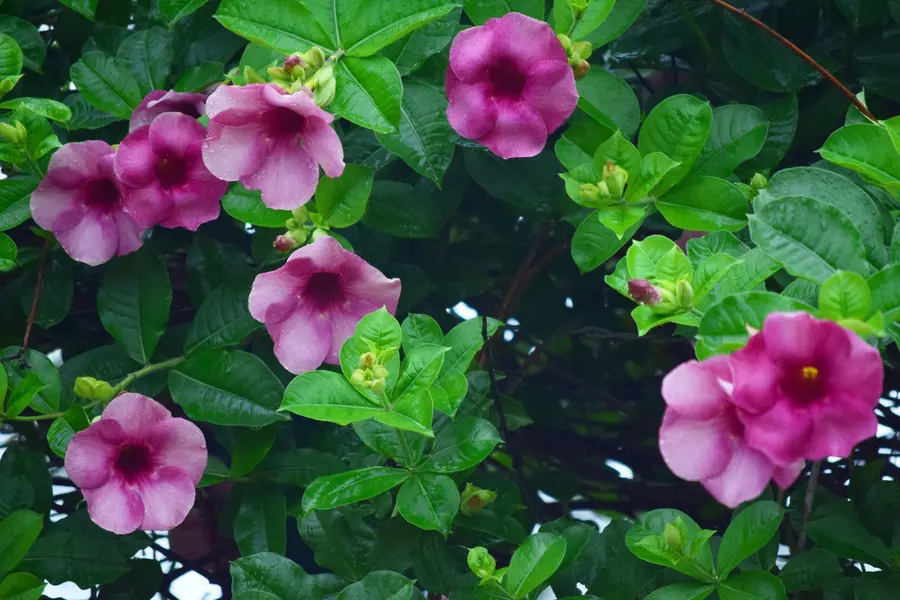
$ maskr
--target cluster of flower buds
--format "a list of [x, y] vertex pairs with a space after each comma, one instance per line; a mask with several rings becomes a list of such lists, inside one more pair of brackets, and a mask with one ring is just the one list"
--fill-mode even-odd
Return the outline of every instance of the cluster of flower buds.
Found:
[[[585, 41], [573, 42], [566, 34], [559, 34], [557, 37], [565, 50], [568, 57], [568, 61], [573, 70], [576, 80], [585, 77], [590, 70], [590, 64], [588, 61], [592, 53], [592, 43]], [[573, 10], [575, 10], [574, 3], [573, 4]]]
[[102, 402], [110, 402], [116, 395], [116, 389], [109, 383], [92, 377], [84, 376], [76, 379], [74, 386], [74, 393], [78, 396], [88, 400]]
[[386, 380], [389, 375], [388, 369], [382, 364], [382, 360], [373, 352], [366, 352], [360, 356], [358, 367], [352, 374], [350, 380], [353, 385], [360, 388], [369, 389], [376, 394], [382, 394], [386, 387]]
[[584, 183], [579, 188], [579, 195], [583, 205], [599, 208], [616, 203], [621, 199], [628, 181], [628, 173], [624, 168], [607, 161], [603, 169], [601, 180], [597, 183]]
[[688, 311], [692, 308], [693, 298], [693, 290], [689, 281], [683, 278], [673, 282], [659, 282], [655, 285], [647, 279], [632, 279], [627, 282], [629, 294], [638, 303], [648, 306], [652, 312], [661, 315], [669, 315]]
[[468, 482], [461, 496], [460, 507], [460, 512], [466, 516], [472, 517], [495, 500], [498, 494], [490, 490], [483, 489]]
[[311, 93], [316, 104], [323, 108], [329, 105], [334, 100], [336, 91], [336, 82], [333, 62], [327, 59], [323, 50], [317, 46], [304, 53], [295, 53], [286, 57], [282, 67], [274, 66], [268, 68], [267, 73], [271, 78], [271, 82], [290, 93], [295, 93], [304, 88]]
[[309, 212], [304, 205], [291, 210], [293, 216], [285, 221], [286, 233], [277, 236], [273, 243], [274, 250], [283, 253], [289, 253], [308, 242], [313, 242], [323, 236], [327, 236], [329, 228], [326, 220], [319, 214]]

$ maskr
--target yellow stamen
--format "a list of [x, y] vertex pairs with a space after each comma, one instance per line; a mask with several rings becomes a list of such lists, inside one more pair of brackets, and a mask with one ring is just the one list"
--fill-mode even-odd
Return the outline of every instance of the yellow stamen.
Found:
[[814, 381], [817, 379], [819, 372], [817, 368], [812, 366], [806, 366], [802, 368], [802, 375], [803, 379], [810, 381]]

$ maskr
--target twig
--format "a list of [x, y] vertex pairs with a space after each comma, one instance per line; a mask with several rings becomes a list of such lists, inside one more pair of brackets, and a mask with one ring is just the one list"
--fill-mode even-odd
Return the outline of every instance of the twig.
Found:
[[41, 294], [43, 277], [46, 261], [46, 257], [50, 247], [50, 241], [46, 240], [40, 256], [31, 308], [26, 323], [26, 327], [20, 352], [23, 357], [27, 349]]
[[748, 21], [792, 50], [795, 54], [820, 73], [842, 92], [856, 107], [861, 113], [871, 120], [877, 122], [878, 120], [858, 98], [831, 73], [796, 45], [764, 23], [751, 15], [745, 10], [734, 7], [724, 0], [710, 0], [715, 4]]
[[807, 527], [812, 511], [817, 483], [822, 461], [815, 461], [812, 465], [809, 479], [804, 499], [801, 529], [797, 545], [798, 552], [802, 552], [805, 547], [807, 539]]

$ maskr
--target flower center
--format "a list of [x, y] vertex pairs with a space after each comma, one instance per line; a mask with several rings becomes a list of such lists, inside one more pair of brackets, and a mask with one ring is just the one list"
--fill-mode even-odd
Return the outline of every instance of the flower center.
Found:
[[823, 396], [826, 390], [825, 381], [819, 368], [811, 365], [791, 367], [785, 374], [781, 382], [782, 390], [787, 394], [797, 403], [803, 405], [814, 402]]
[[185, 181], [187, 172], [187, 165], [182, 159], [175, 157], [164, 157], [155, 165], [155, 173], [157, 178], [163, 187], [173, 187], [181, 184]]
[[152, 465], [152, 461], [146, 447], [140, 446], [124, 446], [120, 451], [115, 464], [115, 469], [122, 474], [126, 481], [132, 481], [141, 477], [149, 471]]
[[527, 81], [525, 74], [521, 72], [519, 68], [511, 58], [502, 58], [493, 65], [489, 70], [489, 76], [493, 89], [493, 93], [496, 98], [513, 101], [519, 101]]
[[343, 286], [340, 275], [335, 273], [323, 272], [317, 272], [311, 276], [304, 289], [302, 295], [304, 299], [308, 301], [318, 310], [323, 310], [331, 307], [343, 301], [345, 297]]
[[280, 137], [291, 137], [300, 136], [306, 121], [305, 117], [287, 108], [279, 107], [267, 112], [264, 118], [264, 122], [266, 130], [270, 135]]
[[98, 210], [107, 213], [111, 212], [116, 206], [120, 199], [120, 193], [114, 182], [106, 178], [92, 180], [86, 183], [85, 188], [85, 205], [89, 208]]

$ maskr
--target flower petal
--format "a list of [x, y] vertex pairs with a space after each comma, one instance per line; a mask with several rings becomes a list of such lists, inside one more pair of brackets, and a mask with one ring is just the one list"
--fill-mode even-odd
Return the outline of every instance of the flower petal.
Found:
[[144, 530], [170, 530], [182, 523], [193, 506], [196, 494], [195, 483], [187, 473], [178, 467], [164, 467], [156, 472], [152, 478], [140, 482], [139, 489], [145, 510], [140, 528]]
[[494, 55], [507, 56], [516, 62], [523, 73], [527, 73], [533, 64], [542, 60], [552, 60], [558, 62], [567, 63], [566, 53], [550, 26], [544, 22], [519, 13], [508, 13], [497, 21], [492, 49]]
[[[490, 83], [484, 82], [471, 85], [459, 82], [448, 86], [448, 97], [447, 118], [452, 128], [460, 135], [469, 139], [478, 139], [490, 132], [497, 119], [497, 111], [494, 101], [490, 95]], [[448, 81], [455, 76], [448, 69]]]
[[202, 148], [203, 161], [210, 172], [220, 179], [227, 181], [235, 181], [253, 174], [265, 163], [268, 153], [268, 147], [266, 143], [262, 123], [251, 121], [242, 126], [227, 126], [214, 122], [210, 123], [206, 139]]
[[773, 474], [774, 467], [763, 454], [743, 444], [739, 444], [735, 449], [731, 459], [724, 471], [715, 477], [707, 479], [701, 482], [704, 486], [720, 503], [731, 508], [735, 508], [740, 504], [758, 497], [765, 488]]
[[705, 419], [695, 419], [683, 416], [670, 408], [665, 414], [659, 435], [659, 448], [665, 463], [676, 476], [689, 481], [698, 481], [718, 475], [725, 469], [731, 459], [735, 447], [730, 435], [732, 430], [730, 419], [736, 418], [724, 412], [716, 417]]
[[207, 98], [207, 94], [154, 90], [147, 94], [132, 114], [128, 130], [133, 131], [138, 128], [149, 124], [159, 115], [164, 113], [173, 112], [185, 114], [193, 118], [197, 118], [205, 113], [205, 102]]
[[346, 340], [352, 337], [359, 322], [364, 316], [379, 309], [383, 305], [358, 298], [349, 298], [345, 303], [338, 307], [330, 313], [330, 320], [332, 332], [331, 348], [324, 362], [340, 365], [340, 350]]
[[71, 228], [56, 234], [57, 239], [65, 251], [75, 260], [94, 266], [105, 263], [116, 254], [119, 244], [119, 233], [114, 218], [110, 215], [104, 215], [91, 211], [85, 213], [81, 221]]
[[282, 321], [295, 311], [298, 304], [297, 299], [297, 283], [286, 267], [282, 267], [271, 272], [259, 274], [254, 280], [249, 297], [249, 311], [252, 317], [261, 323], [276, 323]]
[[690, 361], [681, 364], [665, 376], [662, 383], [662, 395], [667, 405], [684, 416], [696, 419], [710, 418], [730, 406], [729, 399], [726, 389], [731, 380], [731, 369], [728, 357], [713, 357], [702, 362]]
[[98, 141], [67, 143], [54, 153], [49, 162], [47, 179], [55, 186], [67, 189], [71, 189], [99, 176], [98, 165], [100, 158], [115, 152], [107, 142]]
[[30, 205], [32, 217], [39, 226], [47, 230], [57, 233], [70, 229], [79, 223], [85, 213], [85, 208], [81, 198], [83, 194], [82, 189], [66, 189], [55, 186], [48, 177], [43, 180], [31, 195]]
[[801, 459], [787, 466], [781, 467], [776, 466], [773, 473], [773, 478], [777, 485], [782, 489], [786, 489], [796, 481], [805, 466], [805, 461]]
[[832, 393], [823, 398], [810, 410], [814, 411], [812, 431], [803, 457], [812, 460], [821, 460], [830, 456], [845, 458], [849, 457], [854, 447], [859, 443], [875, 435], [878, 424], [877, 418], [868, 402], [862, 402], [852, 395], [845, 393]]
[[185, 157], [197, 154], [206, 136], [206, 128], [195, 119], [183, 114], [171, 112], [159, 115], [153, 122], [149, 129], [149, 140], [155, 153], [161, 156]]
[[116, 153], [114, 163], [115, 172], [118, 178], [127, 185], [137, 188], [148, 185], [156, 179], [155, 168], [160, 159], [154, 151], [150, 139], [150, 126], [137, 129], [128, 135], [121, 143]]
[[486, 78], [488, 68], [493, 59], [492, 47], [494, 36], [493, 32], [499, 20], [493, 19], [483, 26], [469, 28], [460, 32], [453, 41], [450, 50], [450, 67], [458, 79], [468, 83], [474, 83]]
[[169, 195], [155, 181], [145, 186], [129, 190], [123, 197], [123, 208], [139, 225], [145, 228], [153, 227], [169, 217], [173, 209], [173, 204]]
[[147, 440], [148, 444], [152, 450], [154, 464], [163, 467], [178, 467], [190, 478], [195, 486], [200, 480], [208, 461], [208, 455], [206, 442], [201, 430], [193, 422], [180, 418], [170, 418], [158, 423], [152, 430]]
[[327, 176], [331, 178], [339, 177], [343, 173], [345, 165], [343, 148], [340, 139], [335, 131], [326, 121], [315, 118], [308, 118], [303, 126], [302, 133], [303, 144], [312, 159], [321, 166]]
[[347, 252], [341, 270], [345, 294], [367, 301], [379, 308], [384, 305], [389, 313], [395, 314], [401, 291], [401, 279], [386, 277], [376, 268], [357, 255]]
[[764, 413], [753, 414], [738, 410], [739, 416], [745, 427], [744, 434], [748, 444], [763, 453], [777, 466], [788, 466], [805, 457], [807, 447], [813, 432], [813, 414], [807, 409], [794, 405], [788, 398], [778, 395], [773, 407]]
[[105, 423], [101, 420], [93, 424], [89, 428], [75, 434], [72, 438], [66, 451], [65, 462], [65, 467], [67, 475], [76, 486], [83, 489], [93, 489], [101, 486], [109, 480], [112, 467], [118, 455], [118, 447], [114, 442], [114, 435], [103, 435], [102, 430], [109, 428], [119, 428], [117, 424], [112, 421]]
[[212, 182], [196, 181], [194, 180], [173, 188], [169, 188], [168, 193], [172, 203], [172, 209], [167, 218], [161, 221], [161, 225], [171, 228], [182, 227], [194, 232], [201, 225], [207, 222], [215, 220], [220, 214], [220, 201], [227, 190], [228, 185], [225, 181], [216, 180]]
[[572, 69], [567, 62], [555, 60], [543, 60], [532, 65], [527, 74], [527, 82], [522, 94], [522, 100], [540, 113], [544, 121], [547, 131], [551, 133], [560, 127], [571, 115], [575, 109], [579, 98]]
[[130, 440], [143, 440], [152, 430], [158, 424], [171, 417], [171, 413], [159, 403], [143, 395], [134, 393], [123, 393], [116, 397], [108, 404], [101, 417], [102, 420], [110, 419], [118, 422]]
[[545, 145], [548, 137], [547, 129], [541, 116], [534, 109], [523, 103], [498, 103], [497, 119], [491, 131], [478, 141], [502, 158], [522, 158], [535, 156], [541, 152]]
[[123, 212], [118, 212], [113, 215], [118, 231], [118, 244], [116, 254], [120, 256], [136, 251], [141, 247], [143, 242], [142, 235], [145, 229], [138, 224], [131, 216]]
[[[845, 357], [849, 351], [848, 341], [842, 335], [835, 336], [829, 335], [828, 323], [819, 320], [804, 312], [793, 312], [791, 313], [772, 313], [765, 320], [762, 331], [768, 355], [775, 363], [783, 366], [810, 365], [817, 364], [816, 358], [822, 348], [826, 338], [838, 344], [828, 352], [838, 352]], [[838, 325], [831, 323], [832, 326], [842, 331]]]
[[239, 180], [247, 189], [261, 190], [263, 203], [270, 208], [290, 210], [308, 202], [314, 194], [319, 178], [318, 166], [304, 147], [286, 140], [272, 145], [265, 162], [259, 170]]
[[262, 91], [267, 86], [263, 84], [250, 84], [252, 85], [238, 86], [222, 85], [215, 90], [206, 101], [206, 112], [212, 123], [230, 126], [241, 126], [256, 120], [260, 114], [269, 108], [269, 104], [263, 99]]
[[849, 341], [851, 346], [850, 352], [839, 360], [832, 360], [827, 368], [827, 384], [830, 389], [852, 395], [862, 402], [866, 403], [874, 408], [880, 400], [884, 384], [884, 364], [879, 351], [865, 342], [852, 332], [843, 330]]
[[781, 394], [780, 389], [780, 383], [782, 376], [781, 368], [770, 359], [767, 350], [766, 341], [762, 334], [758, 333], [752, 336], [745, 347], [731, 355], [732, 380], [734, 385], [731, 397], [733, 403], [743, 410], [754, 413], [759, 413], [770, 409]]
[[344, 263], [352, 257], [359, 259], [352, 253], [344, 249], [337, 240], [329, 236], [323, 236], [312, 243], [302, 247], [292, 253], [286, 264], [290, 273], [295, 277], [305, 277], [317, 272], [329, 272], [336, 273], [341, 272]]
[[144, 515], [145, 507], [138, 492], [126, 485], [121, 477], [111, 477], [107, 483], [95, 489], [86, 489], [82, 491], [86, 501], [89, 515], [94, 522], [103, 529], [121, 535], [130, 533], [140, 528]]
[[297, 374], [313, 370], [320, 366], [331, 350], [332, 338], [331, 327], [326, 315], [320, 315], [301, 305], [293, 313], [280, 323], [265, 325], [275, 343], [274, 352], [279, 361], [288, 371]]
[[290, 95], [277, 86], [273, 85], [268, 85], [262, 90], [261, 95], [264, 101], [271, 107], [278, 107], [287, 108], [302, 116], [315, 118], [329, 124], [333, 121], [334, 116], [319, 107], [308, 92], [303, 91]]

